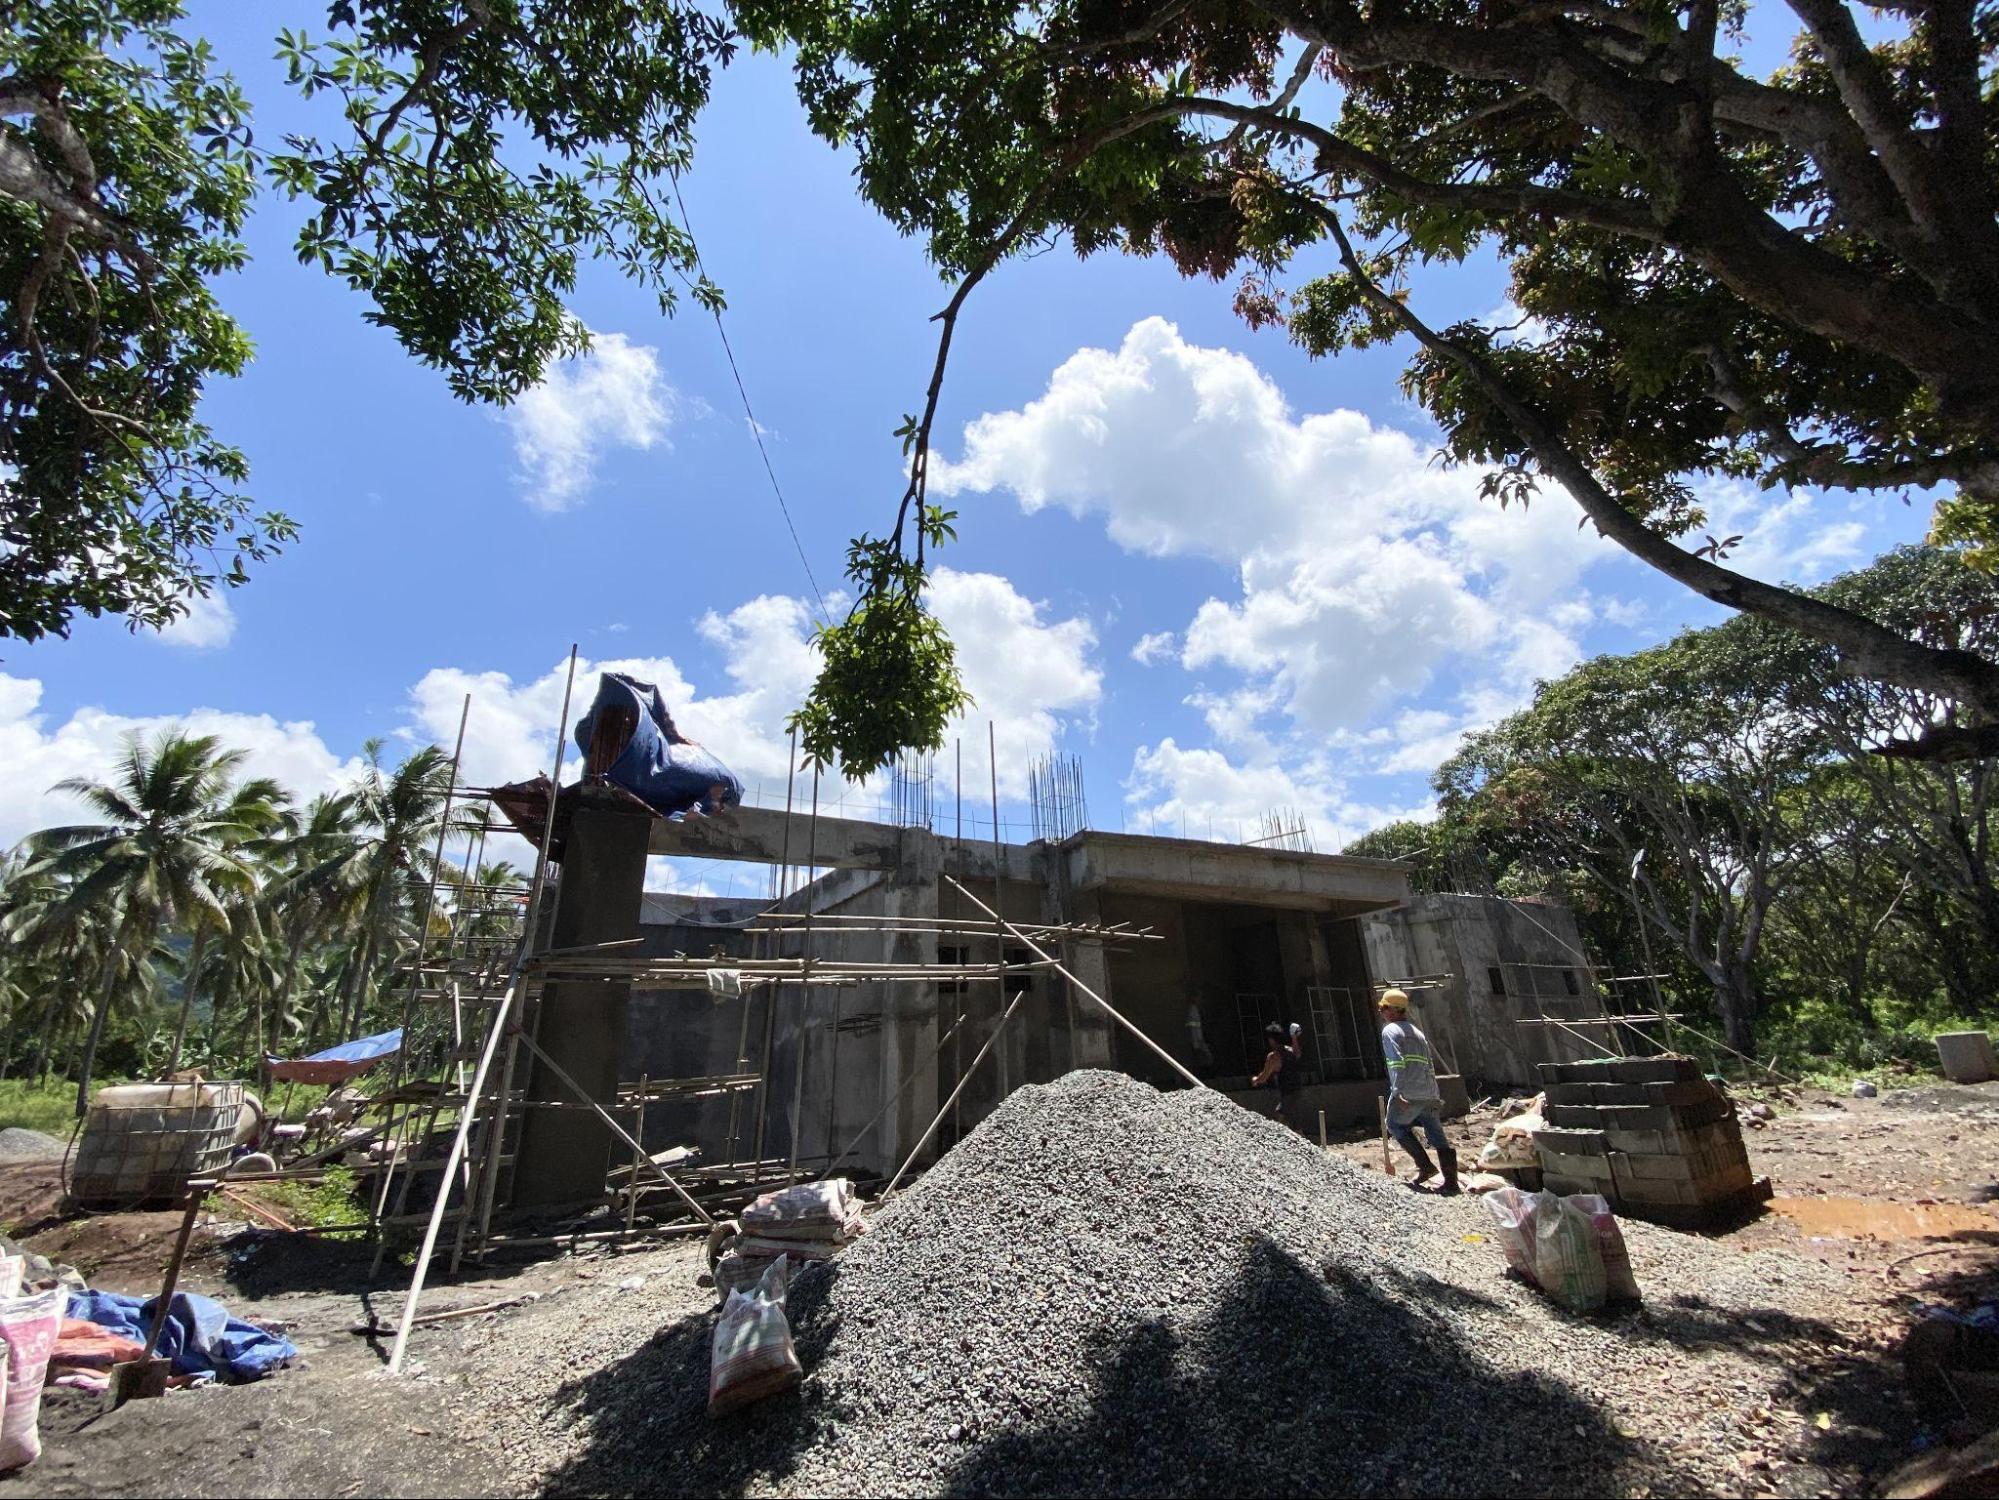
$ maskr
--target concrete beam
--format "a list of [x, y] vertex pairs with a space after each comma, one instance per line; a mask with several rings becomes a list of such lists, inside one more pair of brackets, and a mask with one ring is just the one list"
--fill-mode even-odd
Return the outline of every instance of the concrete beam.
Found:
[[1109, 890], [1199, 902], [1221, 901], [1248, 905], [1312, 910], [1349, 917], [1405, 905], [1410, 896], [1407, 867], [1395, 861], [1324, 855], [1250, 846], [1091, 831], [1065, 842], [1060, 853], [1068, 862], [1071, 887], [1078, 891]]

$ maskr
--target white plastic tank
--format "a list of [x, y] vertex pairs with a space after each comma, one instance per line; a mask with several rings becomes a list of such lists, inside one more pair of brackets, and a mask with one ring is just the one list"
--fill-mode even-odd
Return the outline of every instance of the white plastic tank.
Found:
[[193, 1083], [118, 1085], [99, 1090], [94, 1097], [69, 1171], [69, 1194], [78, 1202], [95, 1206], [130, 1207], [148, 1202], [181, 1198], [189, 1179], [218, 1172], [227, 1164], [246, 1098], [244, 1084], [235, 1080]]

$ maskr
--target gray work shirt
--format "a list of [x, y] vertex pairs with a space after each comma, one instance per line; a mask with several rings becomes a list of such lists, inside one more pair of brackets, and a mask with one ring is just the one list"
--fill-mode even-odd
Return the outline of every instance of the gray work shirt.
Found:
[[1391, 1121], [1399, 1125], [1410, 1123], [1441, 1102], [1441, 1095], [1431, 1063], [1427, 1038], [1421, 1030], [1407, 1020], [1385, 1024], [1381, 1036], [1390, 1084], [1388, 1107]]

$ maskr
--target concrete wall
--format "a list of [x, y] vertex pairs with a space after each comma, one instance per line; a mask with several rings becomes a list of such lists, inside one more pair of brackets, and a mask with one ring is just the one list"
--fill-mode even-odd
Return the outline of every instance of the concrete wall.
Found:
[[[1361, 926], [1370, 970], [1378, 982], [1427, 981], [1411, 991], [1413, 1019], [1425, 1030], [1442, 1065], [1489, 1089], [1537, 1090], [1539, 1063], [1575, 1061], [1602, 1054], [1598, 1048], [1562, 1027], [1536, 1024], [1544, 1016], [1572, 1020], [1601, 1016], [1601, 1000], [1589, 992], [1588, 971], [1573, 913], [1563, 906], [1468, 895], [1420, 895], [1400, 910], [1364, 917]], [[1583, 1027], [1584, 1034], [1608, 1043], [1605, 1027]]]

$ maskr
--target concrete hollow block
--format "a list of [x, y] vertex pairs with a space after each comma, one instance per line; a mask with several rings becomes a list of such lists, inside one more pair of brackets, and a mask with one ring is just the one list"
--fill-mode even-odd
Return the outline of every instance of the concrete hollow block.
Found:
[[1940, 1033], [1934, 1038], [1942, 1070], [1950, 1081], [1963, 1084], [1983, 1082], [1999, 1076], [1999, 1058], [1996, 1058], [1990, 1034], [1983, 1031]]

